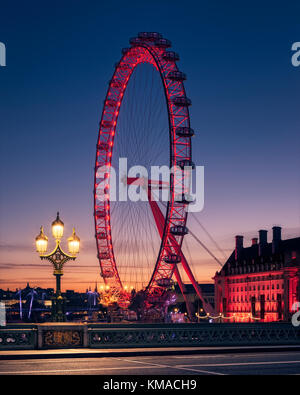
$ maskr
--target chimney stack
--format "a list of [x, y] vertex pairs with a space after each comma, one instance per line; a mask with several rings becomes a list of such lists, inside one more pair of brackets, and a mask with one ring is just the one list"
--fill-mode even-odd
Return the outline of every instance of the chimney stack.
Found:
[[258, 238], [256, 237], [251, 239], [252, 243], [252, 256], [253, 258], [258, 256], [259, 251]]
[[281, 239], [281, 227], [277, 226], [275, 226], [271, 229], [273, 229], [273, 233], [272, 248], [272, 253], [274, 254], [279, 252], [280, 245]]
[[235, 259], [236, 261], [240, 259], [241, 253], [243, 249], [243, 236], [239, 235], [238, 235], [236, 236], [235, 237]]
[[259, 256], [262, 256], [264, 253], [266, 249], [267, 243], [267, 230], [259, 230]]

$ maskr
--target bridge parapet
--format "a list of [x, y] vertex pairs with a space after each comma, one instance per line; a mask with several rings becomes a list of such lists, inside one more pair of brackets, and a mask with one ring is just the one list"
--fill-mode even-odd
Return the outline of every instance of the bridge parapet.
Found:
[[0, 350], [17, 349], [39, 349], [62, 348], [112, 348], [190, 347], [229, 346], [300, 345], [300, 328], [288, 323], [266, 323], [206, 324], [92, 324], [50, 323], [48, 324], [24, 325], [9, 325], [0, 329]]
[[21, 324], [17, 325], [10, 326], [10, 325], [0, 328], [0, 350], [5, 350], [9, 349], [13, 350], [22, 349], [37, 349], [37, 325], [32, 325]]

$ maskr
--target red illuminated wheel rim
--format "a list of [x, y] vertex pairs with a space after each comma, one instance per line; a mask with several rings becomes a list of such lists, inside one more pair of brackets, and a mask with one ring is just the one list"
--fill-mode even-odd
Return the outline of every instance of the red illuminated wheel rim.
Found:
[[180, 261], [180, 251], [184, 236], [188, 232], [186, 227], [188, 202], [176, 198], [176, 191], [180, 190], [183, 194], [188, 193], [186, 178], [190, 177], [179, 170], [185, 166], [193, 166], [191, 159], [191, 139], [193, 132], [190, 126], [189, 110], [190, 100], [186, 97], [184, 85], [185, 75], [179, 71], [176, 62], [179, 58], [177, 54], [167, 49], [172, 44], [157, 33], [139, 33], [138, 37], [131, 39], [129, 48], [123, 49], [121, 59], [116, 66], [115, 71], [109, 85], [104, 104], [100, 123], [95, 165], [94, 190], [94, 209], [95, 233], [101, 276], [106, 284], [122, 293], [124, 290], [114, 250], [114, 242], [111, 230], [111, 222], [110, 179], [110, 174], [115, 143], [118, 138], [117, 129], [119, 114], [126, 89], [133, 72], [139, 64], [146, 63], [152, 65], [160, 76], [163, 87], [168, 118], [169, 164], [170, 168], [175, 168], [174, 175], [170, 177], [169, 190], [169, 198], [163, 218], [163, 229], [156, 259], [153, 263], [153, 269], [146, 288], [147, 299], [154, 302], [158, 300], [171, 281], [176, 266]]

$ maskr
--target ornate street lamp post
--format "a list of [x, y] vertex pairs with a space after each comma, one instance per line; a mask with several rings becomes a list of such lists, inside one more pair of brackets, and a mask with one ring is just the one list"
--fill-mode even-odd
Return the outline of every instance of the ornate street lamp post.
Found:
[[40, 232], [36, 239], [36, 249], [42, 260], [48, 260], [52, 264], [54, 269], [53, 273], [56, 278], [56, 294], [52, 301], [52, 321], [59, 322], [66, 321], [64, 309], [64, 300], [61, 294], [61, 277], [63, 274], [63, 267], [66, 262], [70, 260], [75, 260], [76, 256], [79, 252], [80, 240], [75, 232], [75, 228], [73, 228], [73, 233], [68, 239], [68, 249], [70, 254], [65, 253], [60, 246], [60, 242], [63, 235], [64, 228], [64, 224], [59, 217], [59, 213], [57, 213], [57, 217], [55, 221], [52, 222], [52, 233], [56, 243], [55, 249], [50, 254], [46, 254], [48, 242], [48, 237], [44, 233], [42, 225], [40, 231]]

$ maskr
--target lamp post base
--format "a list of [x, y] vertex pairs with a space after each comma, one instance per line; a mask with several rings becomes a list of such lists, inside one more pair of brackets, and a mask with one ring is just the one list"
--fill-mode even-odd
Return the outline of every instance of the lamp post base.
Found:
[[52, 307], [51, 318], [52, 322], [64, 322], [66, 321], [65, 306], [65, 297], [64, 299], [61, 295], [53, 297], [52, 300]]

